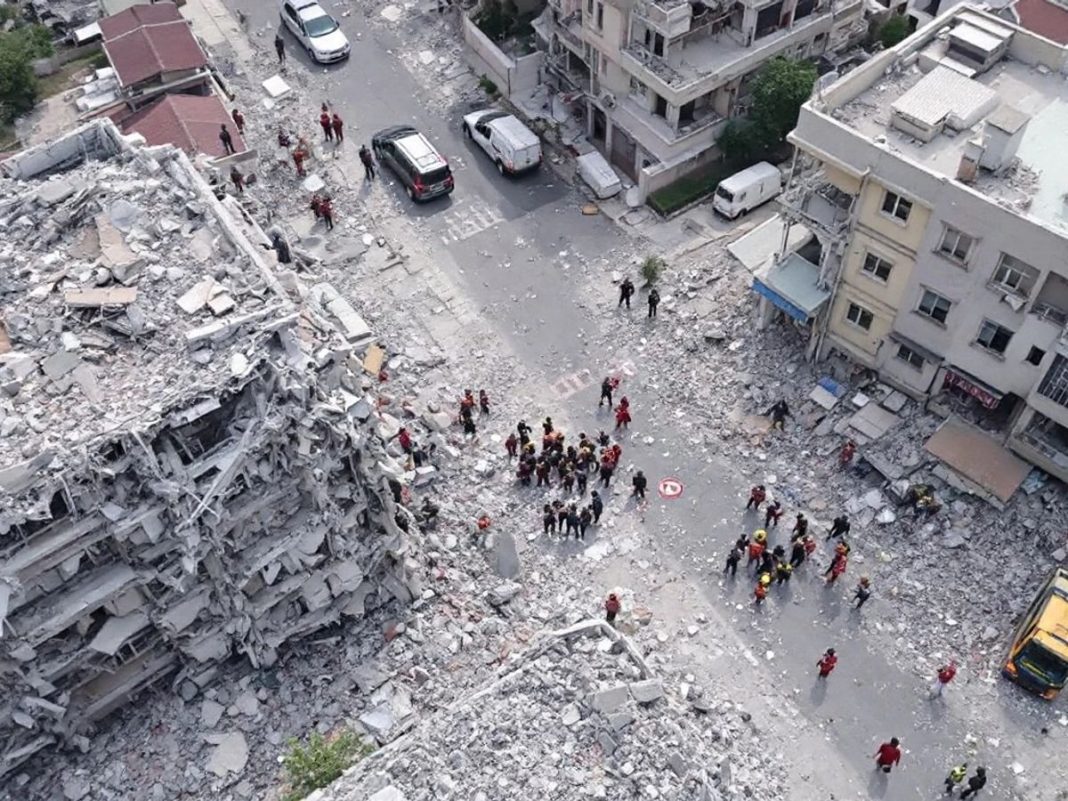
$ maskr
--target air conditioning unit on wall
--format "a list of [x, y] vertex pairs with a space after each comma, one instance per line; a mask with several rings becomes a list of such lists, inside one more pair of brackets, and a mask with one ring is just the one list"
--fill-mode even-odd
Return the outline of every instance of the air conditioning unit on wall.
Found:
[[602, 91], [599, 96], [599, 99], [606, 107], [611, 108], [615, 107], [616, 103], [616, 98], [613, 93], [606, 91]]

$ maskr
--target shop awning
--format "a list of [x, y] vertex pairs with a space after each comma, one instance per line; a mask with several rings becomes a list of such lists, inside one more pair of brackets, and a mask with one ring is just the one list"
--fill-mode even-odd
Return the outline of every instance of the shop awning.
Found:
[[830, 296], [829, 290], [818, 287], [819, 267], [796, 253], [791, 253], [779, 262], [771, 265], [764, 271], [754, 277], [753, 290], [794, 319], [803, 322], [809, 322], [817, 313]]
[[958, 388], [975, 398], [985, 407], [991, 409], [996, 408], [1004, 396], [1002, 392], [985, 383], [966, 372], [955, 367], [947, 367], [943, 383], [943, 388], [952, 387]]
[[1030, 472], [1030, 466], [984, 432], [957, 419], [949, 418], [927, 441], [925, 448], [954, 471], [993, 496], [1002, 503], [1006, 503]]

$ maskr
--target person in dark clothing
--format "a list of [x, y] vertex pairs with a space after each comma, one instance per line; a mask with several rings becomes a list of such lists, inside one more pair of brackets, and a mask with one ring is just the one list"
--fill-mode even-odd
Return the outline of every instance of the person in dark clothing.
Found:
[[749, 499], [745, 508], [747, 511], [751, 508], [755, 510], [759, 509], [759, 506], [766, 500], [766, 490], [764, 485], [758, 485], [751, 488]]
[[558, 530], [561, 535], [564, 535], [568, 516], [568, 509], [562, 501], [556, 499], [553, 504], [557, 514]]
[[967, 786], [961, 793], [960, 798], [965, 799], [977, 794], [985, 785], [987, 780], [985, 767], [977, 767], [976, 774], [968, 779]]
[[776, 564], [776, 569], [775, 573], [776, 579], [776, 585], [788, 582], [792, 574], [793, 566], [784, 560], [779, 560]]
[[238, 109], [234, 108], [231, 113], [231, 116], [238, 130], [239, 134], [244, 135], [245, 119], [242, 112]]
[[614, 466], [612, 463], [602, 461], [600, 468], [600, 478], [603, 487], [607, 488], [609, 486], [614, 470]]
[[336, 142], [340, 144], [344, 139], [343, 130], [344, 124], [338, 113], [335, 111], [331, 117], [331, 125]]
[[536, 486], [539, 487], [544, 486], [551, 486], [550, 479], [550, 464], [544, 459], [539, 459], [535, 468], [535, 473], [537, 481]]
[[766, 573], [770, 575], [774, 572], [775, 564], [775, 560], [771, 552], [764, 550], [760, 557], [760, 564], [757, 573], [757, 575]]
[[626, 278], [620, 285], [620, 296], [617, 308], [625, 304], [628, 311], [631, 307], [630, 302], [635, 291], [635, 287], [630, 279]]
[[743, 554], [742, 549], [736, 544], [728, 554], [723, 573], [728, 573], [735, 578], [738, 564]]
[[221, 126], [218, 136], [224, 148], [226, 155], [231, 155], [235, 153], [235, 149], [233, 143], [232, 136], [228, 129], [227, 125], [224, 122]]
[[807, 533], [808, 525], [808, 521], [804, 514], [799, 512], [796, 517], [795, 525], [792, 530], [791, 542], [803, 539]]
[[547, 535], [556, 533], [556, 516], [550, 504], [546, 503], [543, 508], [543, 533]]
[[589, 473], [588, 472], [588, 467], [585, 462], [580, 462], [575, 468], [573, 472], [577, 483], [578, 492], [580, 496], [584, 496], [587, 490]]
[[777, 527], [779, 520], [784, 513], [781, 502], [776, 499], [766, 507], [764, 528], [768, 529], [772, 523]]
[[279, 263], [284, 264], [289, 264], [292, 260], [290, 251], [288, 245], [280, 233], [277, 231], [271, 233], [271, 245], [261, 245], [266, 249], [275, 251]]
[[326, 226], [327, 230], [332, 230], [334, 226], [334, 222], [331, 197], [324, 197], [321, 201], [319, 211], [320, 215]]
[[802, 540], [795, 540], [791, 550], [790, 564], [794, 567], [800, 566], [805, 561], [806, 555], [804, 543]]
[[648, 295], [648, 318], [655, 318], [657, 315], [657, 310], [660, 300], [659, 291], [653, 288]]
[[859, 581], [855, 591], [854, 600], [856, 600], [856, 609], [860, 609], [871, 596], [871, 584], [870, 579], [866, 576], [862, 576]]
[[606, 400], [610, 409], [613, 408], [613, 391], [615, 387], [613, 382], [610, 377], [606, 377], [602, 382], [598, 407], [600, 408]]
[[244, 193], [245, 182], [243, 174], [239, 171], [236, 166], [231, 167], [230, 177], [239, 195]]
[[279, 64], [284, 64], [286, 59], [285, 46], [284, 41], [279, 32], [275, 34], [274, 44]]
[[375, 163], [371, 152], [365, 144], [360, 146], [359, 155], [360, 160], [365, 170], [365, 180], [373, 180], [375, 177]]
[[784, 431], [784, 424], [786, 417], [793, 417], [785, 400], [778, 400], [765, 414], [772, 418], [772, 429], [777, 428]]
[[590, 506], [593, 516], [593, 524], [598, 526], [600, 517], [603, 512], [604, 504], [598, 492], [594, 490], [591, 495], [591, 502]]
[[641, 500], [645, 500], [645, 494], [647, 486], [647, 479], [641, 470], [638, 470], [632, 480], [633, 494]]
[[575, 505], [571, 504], [568, 508], [566, 521], [567, 527], [567, 533], [569, 536], [573, 533], [576, 540], [579, 539], [579, 532], [580, 516]]
[[551, 417], [547, 416], [542, 423], [543, 432], [544, 436], [548, 437], [554, 430], [554, 426]]
[[579, 515], [579, 538], [584, 540], [586, 531], [589, 526], [592, 522], [592, 514], [589, 506], [584, 506]]
[[319, 122], [323, 132], [325, 141], [333, 141], [333, 131], [330, 114], [327, 110], [324, 103], [323, 109], [320, 115]]
[[777, 562], [782, 561], [785, 557], [785, 549], [783, 545], [780, 544], [775, 546], [772, 552], [772, 555]]
[[472, 418], [469, 417], [463, 420], [463, 432], [466, 437], [474, 438], [477, 434], [477, 428]]
[[849, 533], [851, 526], [847, 515], [843, 514], [834, 519], [830, 531], [825, 539], [829, 540], [837, 536], [844, 536]]

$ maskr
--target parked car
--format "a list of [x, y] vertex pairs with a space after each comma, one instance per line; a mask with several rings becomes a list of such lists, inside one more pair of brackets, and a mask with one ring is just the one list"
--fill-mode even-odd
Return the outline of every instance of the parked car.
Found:
[[782, 189], [782, 174], [778, 168], [767, 162], [761, 162], [723, 179], [717, 187], [713, 200], [714, 209], [732, 220], [780, 194]]
[[410, 198], [417, 202], [452, 193], [454, 186], [454, 180], [449, 164], [438, 152], [426, 137], [410, 126], [402, 125], [390, 127], [375, 133], [372, 138], [372, 149], [377, 160], [391, 169], [405, 187]]
[[462, 125], [465, 135], [478, 144], [491, 158], [502, 175], [513, 175], [539, 167], [542, 159], [540, 139], [512, 114], [494, 109], [483, 109], [464, 116]]
[[336, 20], [322, 8], [316, 0], [282, 0], [280, 14], [282, 23], [307, 51], [313, 60], [319, 63], [332, 63], [346, 58], [350, 53], [350, 45]]

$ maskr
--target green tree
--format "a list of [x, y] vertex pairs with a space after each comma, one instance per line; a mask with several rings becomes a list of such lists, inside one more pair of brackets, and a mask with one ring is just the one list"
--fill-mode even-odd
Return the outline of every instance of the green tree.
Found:
[[763, 66], [752, 83], [752, 107], [750, 118], [756, 127], [755, 132], [761, 145], [772, 148], [780, 144], [796, 124], [801, 105], [808, 100], [817, 77], [816, 67], [808, 62], [776, 57]]
[[32, 109], [37, 100], [37, 82], [31, 63], [31, 49], [28, 42], [18, 30], [0, 34], [0, 120], [9, 124], [16, 118]]
[[738, 167], [751, 164], [758, 160], [762, 150], [755, 123], [745, 119], [737, 118], [729, 121], [717, 140], [717, 144], [724, 158], [731, 167]]
[[908, 34], [909, 23], [906, 17], [901, 15], [893, 15], [879, 27], [877, 37], [884, 48], [892, 48], [903, 40]]
[[282, 759], [286, 775], [287, 792], [283, 801], [299, 801], [316, 790], [325, 786], [335, 780], [354, 762], [372, 750], [350, 730], [344, 729], [326, 738], [317, 732], [312, 733], [306, 746], [295, 739], [289, 741], [290, 752]]
[[645, 281], [646, 285], [650, 286], [656, 282], [667, 265], [666, 261], [662, 258], [658, 256], [649, 256], [642, 262], [641, 269], [641, 274]]

